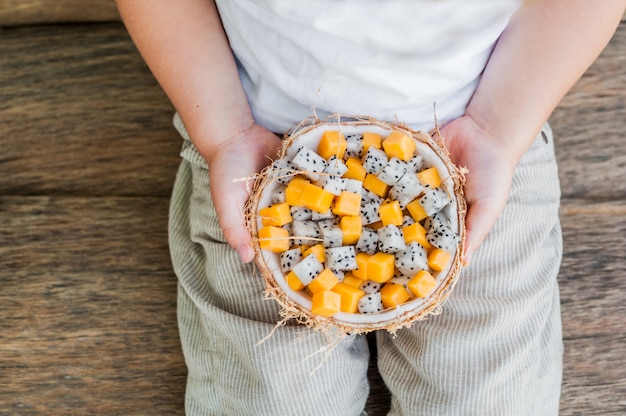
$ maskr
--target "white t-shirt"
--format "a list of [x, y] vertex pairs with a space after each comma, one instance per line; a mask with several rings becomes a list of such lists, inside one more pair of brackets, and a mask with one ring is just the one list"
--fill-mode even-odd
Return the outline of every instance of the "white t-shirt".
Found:
[[512, 14], [519, 8], [521, 0], [218, 0], [217, 4], [231, 46], [240, 66], [240, 75], [255, 118], [259, 123], [276, 132], [284, 132], [305, 118], [314, 114], [321, 118], [331, 113], [365, 116], [406, 123], [418, 129], [429, 130], [434, 127], [435, 113], [440, 124], [462, 115], [473, 93], [495, 43], [505, 28]]

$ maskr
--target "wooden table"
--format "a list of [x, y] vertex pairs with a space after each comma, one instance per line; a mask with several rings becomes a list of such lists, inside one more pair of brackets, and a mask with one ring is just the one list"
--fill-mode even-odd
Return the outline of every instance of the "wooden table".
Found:
[[[167, 249], [167, 220], [168, 200], [179, 157], [180, 140], [171, 125], [173, 109], [140, 58], [121, 23], [39, 25], [2, 28], [0, 40], [0, 415], [182, 415], [186, 371], [177, 333], [175, 307], [176, 284]], [[565, 346], [565, 369], [561, 410], [563, 415], [626, 414], [626, 285], [624, 260], [626, 241], [626, 21], [604, 53], [561, 104], [551, 120], [555, 133], [563, 192], [562, 219], [566, 249], [560, 276]], [[372, 366], [372, 396], [368, 405], [370, 416], [384, 414], [389, 396]]]

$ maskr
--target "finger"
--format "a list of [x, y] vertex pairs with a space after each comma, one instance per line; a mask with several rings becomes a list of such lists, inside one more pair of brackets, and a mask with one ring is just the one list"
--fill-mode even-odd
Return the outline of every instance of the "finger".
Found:
[[480, 199], [469, 205], [466, 220], [466, 234], [465, 251], [463, 258], [464, 263], [469, 264], [475, 251], [481, 246], [483, 242], [494, 226], [502, 211], [503, 205], [491, 200]]

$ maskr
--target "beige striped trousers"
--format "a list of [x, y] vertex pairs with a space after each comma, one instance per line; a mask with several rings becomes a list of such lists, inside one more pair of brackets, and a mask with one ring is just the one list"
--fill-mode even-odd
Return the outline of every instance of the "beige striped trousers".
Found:
[[[509, 202], [495, 227], [462, 275], [441, 314], [400, 331], [394, 337], [384, 332], [377, 333], [378, 369], [392, 394], [391, 415], [495, 415], [541, 416], [558, 414], [562, 366], [562, 344], [557, 276], [562, 252], [558, 210], [560, 193], [551, 132], [547, 125], [516, 168]], [[369, 390], [366, 374], [369, 354], [365, 336], [359, 336], [343, 341], [316, 372], [327, 342], [323, 335], [296, 325], [280, 327], [263, 343], [258, 343], [271, 332], [279, 318], [275, 301], [263, 300], [263, 281], [253, 265], [241, 263], [235, 252], [225, 243], [209, 193], [207, 165], [186, 137], [182, 152], [183, 159], [176, 180], [170, 210], [170, 243], [173, 265], [179, 279], [178, 318], [181, 339], [188, 372], [185, 404], [187, 415], [351, 416], [362, 413]], [[176, 123], [184, 138], [185, 133], [177, 119]]]

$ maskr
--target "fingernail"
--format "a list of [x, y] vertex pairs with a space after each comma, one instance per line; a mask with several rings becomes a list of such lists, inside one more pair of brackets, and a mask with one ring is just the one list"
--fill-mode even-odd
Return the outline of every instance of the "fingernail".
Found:
[[473, 249], [472, 251], [469, 247], [464, 250], [464, 253], [462, 253], [461, 260], [462, 263], [464, 267], [468, 266], [469, 265], [473, 254]]

